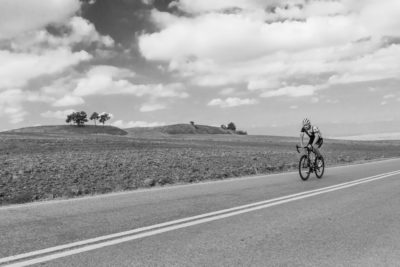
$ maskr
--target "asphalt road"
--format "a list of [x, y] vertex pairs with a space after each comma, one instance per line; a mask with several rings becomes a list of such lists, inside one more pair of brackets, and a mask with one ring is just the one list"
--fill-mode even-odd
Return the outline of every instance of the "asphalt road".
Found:
[[297, 173], [291, 173], [245, 178], [183, 186], [175, 186], [70, 200], [53, 201], [0, 208], [0, 265], [21, 266], [36, 264], [47, 266], [398, 266], [400, 259], [400, 171], [400, 159], [395, 159], [358, 165], [328, 168], [323, 178], [318, 180], [313, 174], [307, 182], [301, 181]]

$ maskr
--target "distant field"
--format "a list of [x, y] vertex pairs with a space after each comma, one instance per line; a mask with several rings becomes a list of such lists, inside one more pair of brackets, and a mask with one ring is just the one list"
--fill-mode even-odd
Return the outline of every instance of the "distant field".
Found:
[[125, 131], [116, 127], [110, 126], [96, 125], [98, 126], [92, 125], [85, 125], [85, 127], [79, 127], [71, 125], [53, 125], [49, 126], [39, 126], [22, 128], [14, 130], [9, 131], [9, 133], [30, 134], [35, 134], [33, 135], [42, 134], [98, 134], [119, 135], [125, 135], [129, 134]]
[[[176, 135], [159, 138], [140, 138], [129, 136], [52, 134], [40, 133], [0, 133], [0, 204], [20, 203], [45, 199], [60, 198], [127, 190], [168, 184], [187, 183], [251, 175], [281, 172], [297, 168], [298, 155], [294, 148], [298, 138], [258, 136], [214, 135]], [[400, 157], [400, 141], [384, 141], [374, 142], [326, 140], [323, 152], [328, 166], [381, 158]]]

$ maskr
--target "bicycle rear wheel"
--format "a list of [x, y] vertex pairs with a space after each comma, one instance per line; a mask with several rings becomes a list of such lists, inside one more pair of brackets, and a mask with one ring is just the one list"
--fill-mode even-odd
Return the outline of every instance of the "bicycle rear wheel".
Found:
[[315, 173], [318, 179], [319, 177], [319, 179], [323, 177], [325, 167], [324, 158], [321, 156], [316, 158], [316, 164]]
[[299, 170], [300, 178], [304, 181], [308, 179], [310, 175], [311, 169], [309, 163], [308, 157], [305, 155], [304, 155], [300, 158], [299, 165]]

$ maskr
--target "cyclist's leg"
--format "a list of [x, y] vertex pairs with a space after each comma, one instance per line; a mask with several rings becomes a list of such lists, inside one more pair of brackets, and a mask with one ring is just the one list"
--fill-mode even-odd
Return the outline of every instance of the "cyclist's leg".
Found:
[[313, 152], [314, 152], [316, 156], [315, 161], [315, 163], [317, 167], [321, 167], [322, 165], [322, 161], [319, 159], [322, 159], [322, 155], [320, 153], [319, 149], [317, 147], [313, 147]]
[[313, 151], [319, 159], [320, 156], [321, 158], [321, 155], [319, 149], [317, 147], [313, 146]]
[[[308, 155], [308, 150], [309, 149], [305, 148], [303, 150], [303, 155]], [[313, 147], [312, 144], [312, 140], [309, 140], [308, 144], [305, 146], [308, 146], [306, 147], [311, 146], [311, 149]], [[312, 150], [311, 151], [312, 153]]]

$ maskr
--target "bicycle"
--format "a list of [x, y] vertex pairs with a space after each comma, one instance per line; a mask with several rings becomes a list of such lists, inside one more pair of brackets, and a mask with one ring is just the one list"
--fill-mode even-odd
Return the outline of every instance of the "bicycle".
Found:
[[317, 177], [317, 178], [321, 179], [324, 173], [325, 167], [324, 159], [322, 155], [318, 158], [314, 151], [310, 147], [306, 146], [307, 147], [302, 147], [298, 145], [296, 145], [297, 153], [301, 153], [299, 149], [299, 148], [303, 148], [307, 150], [307, 153], [304, 155], [302, 155], [299, 161], [299, 170], [300, 178], [304, 181], [306, 181], [309, 177], [312, 172], [314, 172]]

